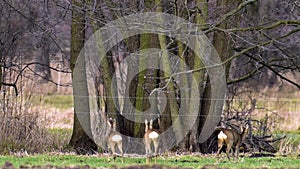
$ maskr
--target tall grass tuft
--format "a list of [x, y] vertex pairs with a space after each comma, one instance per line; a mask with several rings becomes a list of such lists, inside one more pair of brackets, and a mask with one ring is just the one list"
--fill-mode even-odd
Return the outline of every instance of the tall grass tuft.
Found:
[[[278, 154], [283, 155], [285, 155], [297, 157], [300, 155], [300, 130], [296, 130], [296, 131], [285, 132], [284, 135], [287, 136], [283, 139], [277, 144], [276, 145], [278, 148]], [[278, 135], [282, 135], [284, 134], [280, 134]]]
[[0, 122], [0, 154], [4, 154], [27, 153], [31, 154], [34, 153], [41, 153], [53, 151], [63, 151], [68, 140], [69, 133], [63, 132], [53, 132], [46, 128], [43, 117], [39, 114], [39, 110], [32, 107], [30, 99], [32, 97], [21, 95], [16, 97], [13, 91], [12, 93], [8, 88], [7, 90], [3, 90], [4, 92], [0, 93]]

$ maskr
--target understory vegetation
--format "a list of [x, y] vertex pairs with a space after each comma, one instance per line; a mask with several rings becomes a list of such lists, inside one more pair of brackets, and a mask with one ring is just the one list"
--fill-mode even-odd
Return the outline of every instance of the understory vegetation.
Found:
[[[1, 123], [0, 130], [0, 154], [8, 155], [25, 154], [45, 153], [46, 152], [59, 151], [63, 152], [67, 147], [68, 142], [70, 138], [71, 133], [71, 129], [67, 129], [51, 128], [50, 122], [48, 116], [49, 116], [48, 109], [41, 105], [37, 106], [32, 106], [33, 101], [32, 97], [28, 96], [18, 96], [18, 97], [13, 94], [8, 93], [5, 95], [1, 95], [1, 99], [3, 104], [0, 104], [1, 111], [0, 112], [0, 119]], [[53, 100], [57, 100], [55, 96]]]
[[[37, 99], [37, 96], [33, 97], [17, 97], [12, 94], [10, 95], [6, 95], [3, 99], [5, 104], [0, 108], [4, 110], [0, 117], [2, 122], [0, 130], [1, 135], [0, 144], [0, 154], [5, 155], [18, 155], [43, 154], [53, 152], [69, 153], [71, 151], [68, 146], [72, 131], [71, 128], [64, 128], [52, 127], [48, 123], [50, 117], [47, 114], [47, 109], [51, 110], [51, 107], [61, 107], [58, 111], [64, 110], [72, 107], [72, 103], [68, 96], [54, 96], [48, 95]], [[239, 120], [249, 119], [251, 115], [252, 135], [248, 136], [246, 144], [249, 148], [245, 150], [249, 154], [255, 154], [258, 156], [262, 156], [269, 153], [249, 145], [253, 140], [253, 138], [266, 138], [268, 144], [272, 145], [276, 151], [275, 155], [283, 155], [287, 157], [296, 158], [299, 156], [300, 146], [300, 130], [286, 131], [280, 129], [280, 124], [285, 123], [277, 123], [280, 119], [276, 113], [267, 113], [273, 111], [266, 106], [263, 110], [260, 101], [254, 105], [257, 108], [250, 107], [254, 99], [249, 97], [249, 99], [239, 103], [237, 94], [234, 102], [229, 98], [222, 122], [227, 124], [233, 125], [232, 120], [236, 120], [234, 116], [238, 114]], [[256, 110], [261, 112], [265, 112], [263, 116], [258, 116]], [[58, 121], [58, 123], [72, 123], [70, 122], [62, 121]], [[14, 157], [4, 156], [4, 159]], [[61, 106], [63, 102], [65, 105]], [[39, 112], [45, 112], [44, 114]]]

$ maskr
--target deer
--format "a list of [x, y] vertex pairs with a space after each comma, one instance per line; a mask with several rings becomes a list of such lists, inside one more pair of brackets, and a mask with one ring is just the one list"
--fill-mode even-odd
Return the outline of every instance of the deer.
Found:
[[239, 154], [239, 149], [242, 144], [247, 136], [248, 132], [248, 124], [244, 125], [246, 126], [241, 127], [241, 133], [238, 133], [238, 131], [232, 129], [222, 128], [222, 127], [215, 129], [219, 131], [220, 131], [217, 137], [218, 137], [218, 144], [217, 157], [219, 157], [220, 152], [223, 146], [225, 145], [227, 146], [226, 150], [226, 154], [229, 161], [230, 160], [229, 153], [232, 147], [235, 146], [235, 152], [233, 155], [233, 156], [235, 155], [238, 160]]
[[159, 141], [159, 131], [155, 129], [153, 129], [153, 120], [151, 119], [148, 126], [148, 121], [149, 120], [145, 119], [145, 132], [144, 136], [145, 144], [146, 155], [149, 156], [153, 155], [152, 154], [151, 143], [153, 143], [154, 149], [154, 155], [157, 155], [158, 151]]
[[[121, 154], [121, 160], [123, 164], [123, 154], [122, 141], [122, 137], [120, 133], [116, 131], [116, 119], [109, 118], [108, 123], [111, 128], [111, 130], [108, 136], [107, 144], [108, 148], [110, 148], [112, 152], [113, 156], [113, 160], [115, 161], [117, 155], [116, 152], [116, 144]], [[110, 161], [110, 157], [108, 157], [108, 161]]]

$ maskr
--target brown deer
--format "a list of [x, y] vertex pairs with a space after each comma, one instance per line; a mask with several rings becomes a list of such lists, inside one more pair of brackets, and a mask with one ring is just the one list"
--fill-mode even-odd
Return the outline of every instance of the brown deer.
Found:
[[[110, 118], [108, 122], [108, 123], [111, 127], [112, 129], [109, 134], [108, 136], [108, 140], [107, 145], [108, 143], [108, 148], [110, 148], [112, 152], [113, 156], [113, 160], [115, 161], [116, 157], [117, 156], [115, 146], [116, 148], [116, 144], [121, 154], [121, 160], [123, 164], [123, 156], [122, 141], [122, 137], [120, 133], [116, 131], [116, 119], [114, 119]], [[110, 161], [109, 157], [108, 156], [108, 161]]]
[[218, 135], [218, 146], [217, 157], [218, 157], [223, 146], [224, 145], [226, 145], [227, 146], [226, 153], [228, 159], [230, 160], [229, 153], [232, 147], [235, 146], [235, 152], [233, 155], [233, 156], [235, 155], [238, 160], [239, 153], [239, 149], [242, 144], [244, 141], [248, 133], [248, 124], [244, 125], [241, 130], [243, 132], [239, 133], [236, 130], [224, 128], [219, 128], [215, 129], [220, 131]]
[[153, 129], [153, 121], [151, 118], [149, 125], [147, 119], [145, 119], [145, 132], [144, 136], [145, 142], [145, 148], [147, 157], [152, 155], [151, 143], [153, 143], [154, 149], [154, 155], [157, 155], [158, 151], [159, 141], [159, 131], [155, 129]]

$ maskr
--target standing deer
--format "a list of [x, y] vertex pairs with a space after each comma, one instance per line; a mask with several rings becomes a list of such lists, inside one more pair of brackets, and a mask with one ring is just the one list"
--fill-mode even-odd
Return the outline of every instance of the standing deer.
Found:
[[244, 125], [241, 130], [242, 131], [241, 134], [236, 131], [237, 130], [222, 128], [218, 128], [215, 130], [220, 130], [219, 134], [218, 135], [218, 146], [217, 157], [218, 157], [223, 146], [224, 145], [226, 145], [227, 146], [226, 153], [228, 159], [230, 160], [229, 153], [233, 145], [235, 145], [235, 152], [233, 155], [233, 157], [235, 153], [237, 159], [238, 159], [239, 153], [239, 147], [241, 146], [245, 139], [248, 133], [248, 124]]
[[157, 155], [158, 151], [159, 142], [158, 138], [159, 140], [159, 134], [158, 130], [153, 129], [153, 120], [151, 119], [148, 127], [148, 122], [146, 118], [145, 120], [145, 135], [144, 133], [145, 145], [146, 155], [149, 156], [153, 155], [152, 154], [151, 143], [153, 143], [154, 149], [154, 155]]
[[[122, 164], [123, 162], [123, 156], [122, 141], [122, 137], [120, 133], [116, 131], [116, 119], [114, 119], [110, 118], [108, 122], [108, 123], [111, 127], [112, 129], [109, 134], [108, 137], [108, 148], [110, 148], [112, 152], [113, 156], [113, 160], [115, 161], [117, 155], [116, 154], [116, 148], [115, 150], [116, 144], [121, 154], [122, 158]], [[108, 161], [110, 161], [109, 157], [108, 156]]]

